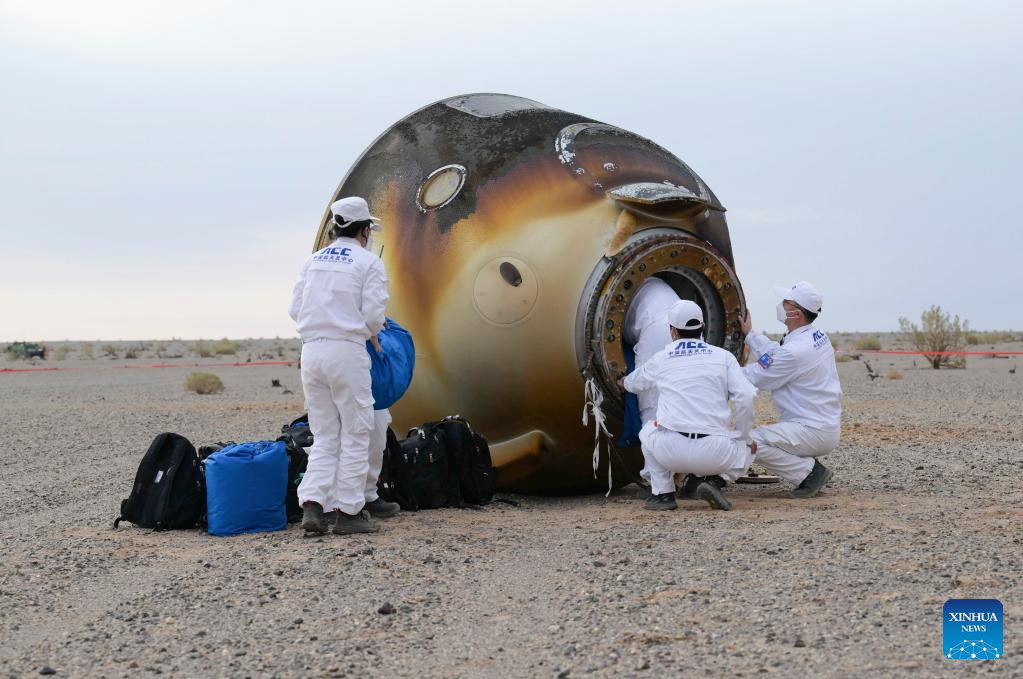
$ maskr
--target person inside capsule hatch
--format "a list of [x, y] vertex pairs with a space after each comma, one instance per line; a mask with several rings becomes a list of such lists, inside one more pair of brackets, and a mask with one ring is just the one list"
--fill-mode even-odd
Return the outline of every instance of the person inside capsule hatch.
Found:
[[[626, 313], [622, 332], [623, 338], [633, 349], [635, 360], [635, 367], [639, 368], [649, 360], [671, 340], [670, 327], [667, 321], [667, 313], [671, 306], [679, 300], [679, 296], [669, 284], [659, 278], [651, 277], [644, 281], [640, 286]], [[657, 392], [655, 387], [636, 394], [639, 416], [639, 422], [632, 431], [638, 436], [638, 428], [655, 419], [657, 407]], [[645, 467], [639, 475], [649, 483], [650, 477], [649, 470]], [[627, 445], [636, 445], [635, 438]]]
[[[690, 473], [683, 495], [692, 499], [702, 499], [715, 508], [728, 511], [732, 506], [720, 491], [725, 483], [721, 476], [728, 473], [733, 479], [748, 468], [756, 448], [750, 438], [755, 390], [743, 374], [734, 356], [727, 351], [703, 341], [702, 333], [704, 326], [702, 310], [691, 300], [678, 300], [668, 310], [667, 319], [672, 340], [643, 365], [619, 381], [619, 387], [633, 393], [657, 389], [656, 418], [645, 424], [640, 432], [641, 448], [650, 477], [652, 496], [645, 502], [645, 510], [676, 510], [674, 473]], [[729, 431], [729, 397], [735, 408], [735, 431]]]
[[367, 248], [372, 231], [381, 227], [370, 213], [365, 199], [348, 196], [331, 204], [332, 224], [329, 234], [333, 242], [307, 258], [293, 292], [289, 313], [296, 322], [302, 338], [301, 376], [314, 443], [310, 450], [307, 469], [297, 492], [303, 510], [302, 528], [309, 533], [325, 533], [328, 528], [324, 508], [335, 510], [334, 534], [374, 533], [378, 528], [368, 515], [375, 508], [366, 501], [366, 485], [370, 467], [369, 449], [375, 424], [369, 356], [365, 341], [375, 338], [384, 325], [388, 295], [386, 274], [381, 260]]
[[[816, 459], [834, 450], [839, 442], [842, 394], [833, 349], [827, 334], [811, 325], [822, 309], [822, 297], [815, 287], [803, 280], [788, 288], [774, 288], [781, 300], [776, 309], [777, 319], [789, 330], [780, 342], [773, 342], [762, 333], [752, 331], [752, 322], [748, 311], [739, 322], [755, 361], [743, 367], [743, 373], [756, 388], [771, 391], [773, 402], [780, 416], [780, 422], [755, 428], [751, 436], [758, 446], [757, 462], [768, 471], [796, 485], [791, 497], [799, 499], [811, 498], [818, 494], [834, 474]], [[730, 474], [725, 477], [734, 480], [735, 476]]]

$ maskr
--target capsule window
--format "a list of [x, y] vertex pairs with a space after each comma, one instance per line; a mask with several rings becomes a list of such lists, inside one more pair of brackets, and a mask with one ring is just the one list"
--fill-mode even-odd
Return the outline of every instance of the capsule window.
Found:
[[510, 262], [505, 261], [501, 263], [499, 270], [501, 275], [505, 282], [514, 287], [520, 286], [522, 282], [522, 277], [518, 268]]
[[451, 202], [458, 195], [464, 184], [467, 170], [461, 165], [453, 164], [438, 168], [429, 174], [420, 187], [417, 196], [417, 204], [421, 210], [426, 211], [440, 208]]

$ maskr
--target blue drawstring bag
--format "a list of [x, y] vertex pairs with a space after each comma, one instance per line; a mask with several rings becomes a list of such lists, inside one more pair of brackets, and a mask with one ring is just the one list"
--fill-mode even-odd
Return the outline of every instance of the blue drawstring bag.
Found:
[[205, 471], [207, 495], [207, 530], [212, 535], [222, 536], [282, 530], [287, 527], [285, 500], [288, 483], [288, 458], [284, 441], [260, 441], [242, 443], [226, 447], [210, 455], [205, 461]]
[[[637, 395], [627, 391], [624, 398], [625, 408], [623, 430], [618, 442], [619, 448], [627, 448], [640, 445], [639, 435], [642, 425]], [[627, 375], [635, 370], [635, 355], [633, 346], [623, 342], [623, 346], [627, 370]]]
[[390, 318], [385, 326], [377, 336], [383, 351], [378, 353], [370, 341], [365, 342], [371, 361], [372, 394], [374, 398], [374, 410], [388, 409], [403, 396], [411, 382], [413, 376], [415, 360], [415, 348], [411, 334]]

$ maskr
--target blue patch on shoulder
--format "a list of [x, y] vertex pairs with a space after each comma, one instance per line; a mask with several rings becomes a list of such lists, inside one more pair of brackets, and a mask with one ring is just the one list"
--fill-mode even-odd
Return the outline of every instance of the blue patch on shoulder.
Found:
[[773, 363], [773, 357], [767, 353], [762, 354], [757, 361], [762, 368], [766, 369], [770, 367]]

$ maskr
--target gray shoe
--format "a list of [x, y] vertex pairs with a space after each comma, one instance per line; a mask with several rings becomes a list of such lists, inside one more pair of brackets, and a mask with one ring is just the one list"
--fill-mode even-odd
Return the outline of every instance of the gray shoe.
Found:
[[705, 501], [713, 508], [727, 511], [731, 510], [732, 506], [730, 502], [726, 499], [717, 484], [708, 479], [699, 484], [696, 489], [696, 498]]
[[679, 497], [686, 499], [696, 499], [696, 488], [705, 480], [704, 477], [697, 476], [693, 474], [687, 474], [681, 487], [678, 492]]
[[353, 515], [340, 511], [336, 513], [337, 518], [333, 528], [333, 533], [339, 535], [355, 534], [374, 533], [379, 531], [379, 526], [371, 519], [368, 511], [363, 510], [358, 513]]
[[377, 499], [365, 503], [364, 509], [369, 512], [372, 517], [379, 518], [389, 518], [398, 514], [400, 510], [400, 504], [386, 501], [378, 497]]
[[327, 523], [322, 506], [318, 503], [309, 501], [303, 504], [303, 516], [301, 524], [302, 528], [308, 533], [317, 533], [324, 534], [327, 530]]
[[661, 511], [675, 510], [677, 506], [673, 492], [659, 494], [653, 494], [647, 499], [644, 505], [644, 510]]
[[697, 476], [693, 474], [688, 474], [680, 491], [680, 497], [687, 499], [703, 499], [698, 497], [696, 491], [700, 484], [704, 482], [711, 483], [719, 489], [724, 489], [727, 484], [723, 478], [717, 475], [705, 477]]
[[833, 472], [827, 468], [815, 459], [813, 468], [808, 475], [798, 487], [792, 492], [790, 496], [797, 499], [807, 499], [816, 496], [833, 477]]

